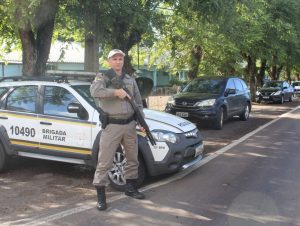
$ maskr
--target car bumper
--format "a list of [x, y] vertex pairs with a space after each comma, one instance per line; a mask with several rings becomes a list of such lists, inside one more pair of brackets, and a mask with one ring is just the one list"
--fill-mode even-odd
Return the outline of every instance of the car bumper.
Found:
[[282, 95], [273, 95], [267, 96], [259, 95], [261, 96], [256, 96], [256, 100], [257, 102], [260, 101], [273, 102], [280, 101], [282, 97]]
[[186, 109], [174, 108], [173, 108], [166, 109], [166, 112], [185, 118], [191, 121], [204, 120], [215, 120], [217, 117], [217, 112], [215, 108], [211, 108], [195, 109]]
[[[155, 176], [172, 173], [177, 171], [183, 168], [185, 168], [194, 164], [202, 159], [204, 150], [204, 146], [203, 141], [200, 134], [194, 138], [186, 138], [182, 133], [179, 137], [181, 143], [175, 144], [168, 143], [162, 142], [157, 142], [157, 145], [162, 147], [167, 145], [168, 149], [163, 156], [159, 159], [156, 155], [155, 151], [159, 151], [160, 150], [154, 150], [153, 148], [145, 138], [139, 138], [139, 149], [142, 153], [145, 163], [147, 167], [147, 171], [150, 176]], [[162, 151], [166, 150], [161, 150]]]

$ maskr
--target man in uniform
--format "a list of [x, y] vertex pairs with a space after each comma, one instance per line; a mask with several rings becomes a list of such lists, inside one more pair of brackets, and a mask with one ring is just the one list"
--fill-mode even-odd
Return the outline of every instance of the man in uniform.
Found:
[[108, 177], [108, 173], [112, 166], [115, 153], [120, 143], [123, 145], [125, 152], [125, 156], [127, 160], [125, 166], [125, 177], [126, 181], [125, 190], [125, 195], [138, 199], [144, 199], [144, 194], [138, 191], [136, 183], [138, 176], [138, 168], [139, 164], [138, 159], [138, 148], [136, 128], [136, 122], [134, 119], [134, 111], [127, 99], [131, 97], [123, 90], [125, 89], [114, 88], [111, 83], [111, 79], [108, 73], [112, 74], [121, 78], [126, 87], [130, 92], [143, 115], [143, 106], [140, 93], [137, 85], [135, 79], [123, 72], [124, 58], [125, 54], [120, 49], [112, 49], [108, 55], [108, 62], [111, 69], [106, 73], [98, 73], [90, 88], [91, 95], [96, 100], [96, 104], [105, 112], [109, 115], [108, 125], [102, 130], [99, 147], [98, 161], [94, 177], [93, 183], [96, 188], [98, 201], [97, 206], [98, 210], [105, 210], [107, 207], [106, 203], [105, 188], [109, 183]]

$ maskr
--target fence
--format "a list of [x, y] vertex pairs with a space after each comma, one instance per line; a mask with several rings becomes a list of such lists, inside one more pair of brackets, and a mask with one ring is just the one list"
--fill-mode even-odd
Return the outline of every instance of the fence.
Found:
[[170, 96], [177, 93], [178, 87], [174, 86], [175, 87], [162, 87], [154, 88], [151, 94], [147, 99], [148, 107], [150, 109], [162, 111], [164, 110], [167, 102]]

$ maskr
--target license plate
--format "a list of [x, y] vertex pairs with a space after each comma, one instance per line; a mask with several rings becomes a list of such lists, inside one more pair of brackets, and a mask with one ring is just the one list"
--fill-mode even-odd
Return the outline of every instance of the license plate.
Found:
[[264, 96], [263, 99], [269, 99], [269, 97], [268, 96]]
[[196, 157], [203, 154], [204, 146], [202, 143], [201, 145], [197, 146], [195, 150], [195, 157]]
[[176, 115], [180, 117], [188, 117], [189, 116], [188, 112], [176, 112]]

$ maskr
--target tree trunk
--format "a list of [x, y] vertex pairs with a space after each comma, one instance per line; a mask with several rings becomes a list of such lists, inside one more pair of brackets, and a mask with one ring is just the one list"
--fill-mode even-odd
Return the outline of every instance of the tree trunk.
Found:
[[281, 79], [280, 78], [280, 73], [282, 72], [283, 68], [283, 66], [280, 66], [277, 68], [276, 79], [277, 80]]
[[247, 73], [249, 78], [250, 86], [251, 97], [252, 101], [255, 101], [256, 83], [256, 76], [257, 72], [256, 65], [256, 59], [248, 55], [247, 58]]
[[55, 16], [57, 12], [58, 8], [58, 0], [42, 0], [40, 4], [36, 10], [33, 14], [33, 19], [31, 24], [24, 12], [29, 7], [26, 1], [19, 0], [15, 0], [16, 6], [15, 16], [16, 18], [16, 22], [19, 26], [18, 30], [22, 45], [22, 59], [23, 67], [22, 72], [24, 76], [41, 76], [45, 75], [46, 65], [49, 56], [51, 44], [52, 37], [54, 28]]
[[84, 65], [84, 69], [85, 71], [94, 72], [98, 72], [99, 70], [99, 42], [98, 37], [99, 37], [98, 33], [99, 27], [98, 29], [99, 23], [99, 12], [98, 8], [93, 5], [95, 4], [91, 4], [89, 8], [85, 14], [86, 15], [85, 24], [85, 46]]
[[271, 68], [270, 74], [271, 80], [277, 80], [277, 65], [273, 65]]
[[22, 70], [22, 74], [25, 76], [32, 76], [36, 74], [35, 67], [37, 59], [37, 51], [35, 46], [35, 42], [34, 35], [30, 27], [29, 21], [25, 27], [19, 29], [19, 35], [21, 40], [22, 48], [22, 66], [23, 64]]
[[267, 65], [267, 62], [264, 58], [262, 61], [261, 59], [261, 64], [258, 75], [257, 76], [257, 85], [258, 87], [262, 87], [263, 86], [265, 74]]
[[199, 66], [203, 55], [203, 49], [200, 45], [196, 45], [192, 48], [191, 53], [191, 58], [189, 64], [189, 68], [188, 77], [191, 81], [194, 78], [196, 78], [199, 70]]
[[290, 84], [292, 80], [291, 77], [291, 70], [290, 66], [287, 66], [286, 70], [287, 80]]

